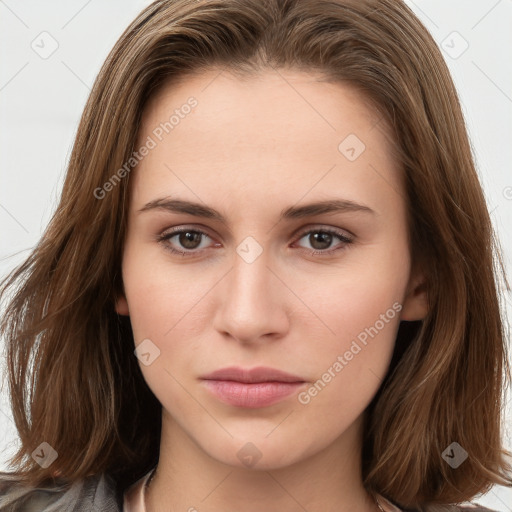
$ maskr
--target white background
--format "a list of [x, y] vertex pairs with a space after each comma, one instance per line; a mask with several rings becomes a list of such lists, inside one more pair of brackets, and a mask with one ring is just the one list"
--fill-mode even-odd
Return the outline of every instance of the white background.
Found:
[[[25, 258], [40, 237], [56, 206], [78, 121], [96, 74], [111, 48], [128, 24], [148, 2], [143, 0], [77, 0], [42, 2], [35, 0], [0, 0], [0, 241], [0, 276], [4, 275]], [[512, 251], [512, 0], [407, 0], [408, 4], [418, 15], [441, 47], [458, 89], [492, 218], [501, 240], [509, 270]], [[7, 461], [17, 442], [5, 388], [0, 396], [0, 469], [7, 469]], [[496, 487], [477, 501], [502, 512], [512, 511], [512, 490]], [[40, 33], [47, 31], [59, 46], [52, 55], [43, 60], [31, 46], [46, 37], [46, 49], [50, 48], [51, 38]], [[509, 398], [504, 444], [512, 450], [511, 433], [512, 417]], [[511, 300], [508, 294], [506, 298], [509, 318]]]

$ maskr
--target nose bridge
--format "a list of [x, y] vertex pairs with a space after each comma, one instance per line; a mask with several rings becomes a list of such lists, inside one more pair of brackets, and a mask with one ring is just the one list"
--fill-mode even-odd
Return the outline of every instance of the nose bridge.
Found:
[[261, 235], [257, 239], [253, 236], [246, 236], [235, 248], [235, 254], [233, 254], [233, 267], [230, 273], [230, 285], [232, 294], [237, 296], [236, 304], [240, 307], [246, 303], [250, 306], [253, 303], [264, 303], [263, 296], [265, 290], [269, 291], [270, 282], [273, 274], [269, 271], [268, 266], [272, 264], [270, 250]]
[[216, 329], [229, 334], [240, 341], [248, 341], [255, 340], [264, 335], [282, 333], [287, 327], [287, 320], [285, 308], [283, 303], [284, 297], [278, 288], [282, 285], [268, 268], [272, 264], [269, 252], [263, 250], [255, 257], [255, 246], [251, 246], [250, 239], [245, 246], [243, 241], [238, 248], [233, 260], [233, 267], [228, 274], [221, 290], [221, 296], [219, 302], [219, 309], [216, 315]]
[[265, 301], [263, 296], [265, 291], [267, 291], [267, 300], [272, 273], [268, 269], [269, 261], [267, 255], [262, 254], [253, 261], [244, 260], [244, 257], [237, 253], [233, 263], [233, 269], [231, 273], [232, 289], [239, 297], [238, 304], [249, 303], [255, 302], [263, 304]]

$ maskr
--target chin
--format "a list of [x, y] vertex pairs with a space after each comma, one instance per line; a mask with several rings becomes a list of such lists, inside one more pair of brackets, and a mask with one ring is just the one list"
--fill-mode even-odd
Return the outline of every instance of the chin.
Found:
[[201, 447], [211, 457], [217, 461], [232, 467], [250, 470], [250, 471], [267, 470], [274, 470], [288, 467], [309, 457], [314, 451], [311, 447], [299, 447], [290, 442], [288, 445], [278, 439], [272, 440], [264, 437], [258, 438], [248, 436], [241, 439], [231, 439], [227, 442], [220, 443], [213, 445], [211, 439]]

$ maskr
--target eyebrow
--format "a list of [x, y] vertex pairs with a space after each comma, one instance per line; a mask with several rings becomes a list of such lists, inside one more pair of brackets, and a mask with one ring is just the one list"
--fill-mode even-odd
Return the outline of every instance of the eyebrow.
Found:
[[[377, 213], [367, 206], [356, 203], [350, 200], [342, 199], [331, 199], [298, 206], [291, 206], [281, 211], [280, 216], [280, 220], [286, 220], [299, 219], [324, 214], [333, 213], [360, 212], [374, 215]], [[193, 216], [206, 218], [226, 223], [226, 219], [221, 213], [214, 209], [203, 204], [190, 201], [165, 197], [153, 200], [144, 205], [138, 212], [139, 213], [156, 210], [188, 214]]]

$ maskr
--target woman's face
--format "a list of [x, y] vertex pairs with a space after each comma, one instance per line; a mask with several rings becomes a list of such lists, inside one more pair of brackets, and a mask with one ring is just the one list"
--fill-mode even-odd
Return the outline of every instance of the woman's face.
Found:
[[[360, 94], [349, 86], [318, 81], [319, 76], [289, 71], [269, 71], [246, 81], [214, 69], [163, 89], [146, 107], [138, 145], [140, 162], [130, 177], [131, 200], [122, 268], [125, 296], [118, 299], [116, 310], [130, 318], [143, 377], [163, 407], [163, 433], [179, 433], [216, 460], [235, 466], [283, 467], [320, 452], [360, 425], [363, 412], [377, 391], [389, 365], [400, 320], [412, 320], [424, 317], [424, 298], [416, 289], [420, 277], [411, 275], [404, 191], [398, 168], [391, 155], [386, 128]], [[265, 367], [293, 375], [289, 380], [270, 374], [230, 373], [205, 380], [210, 373], [230, 367], [246, 370]]]

